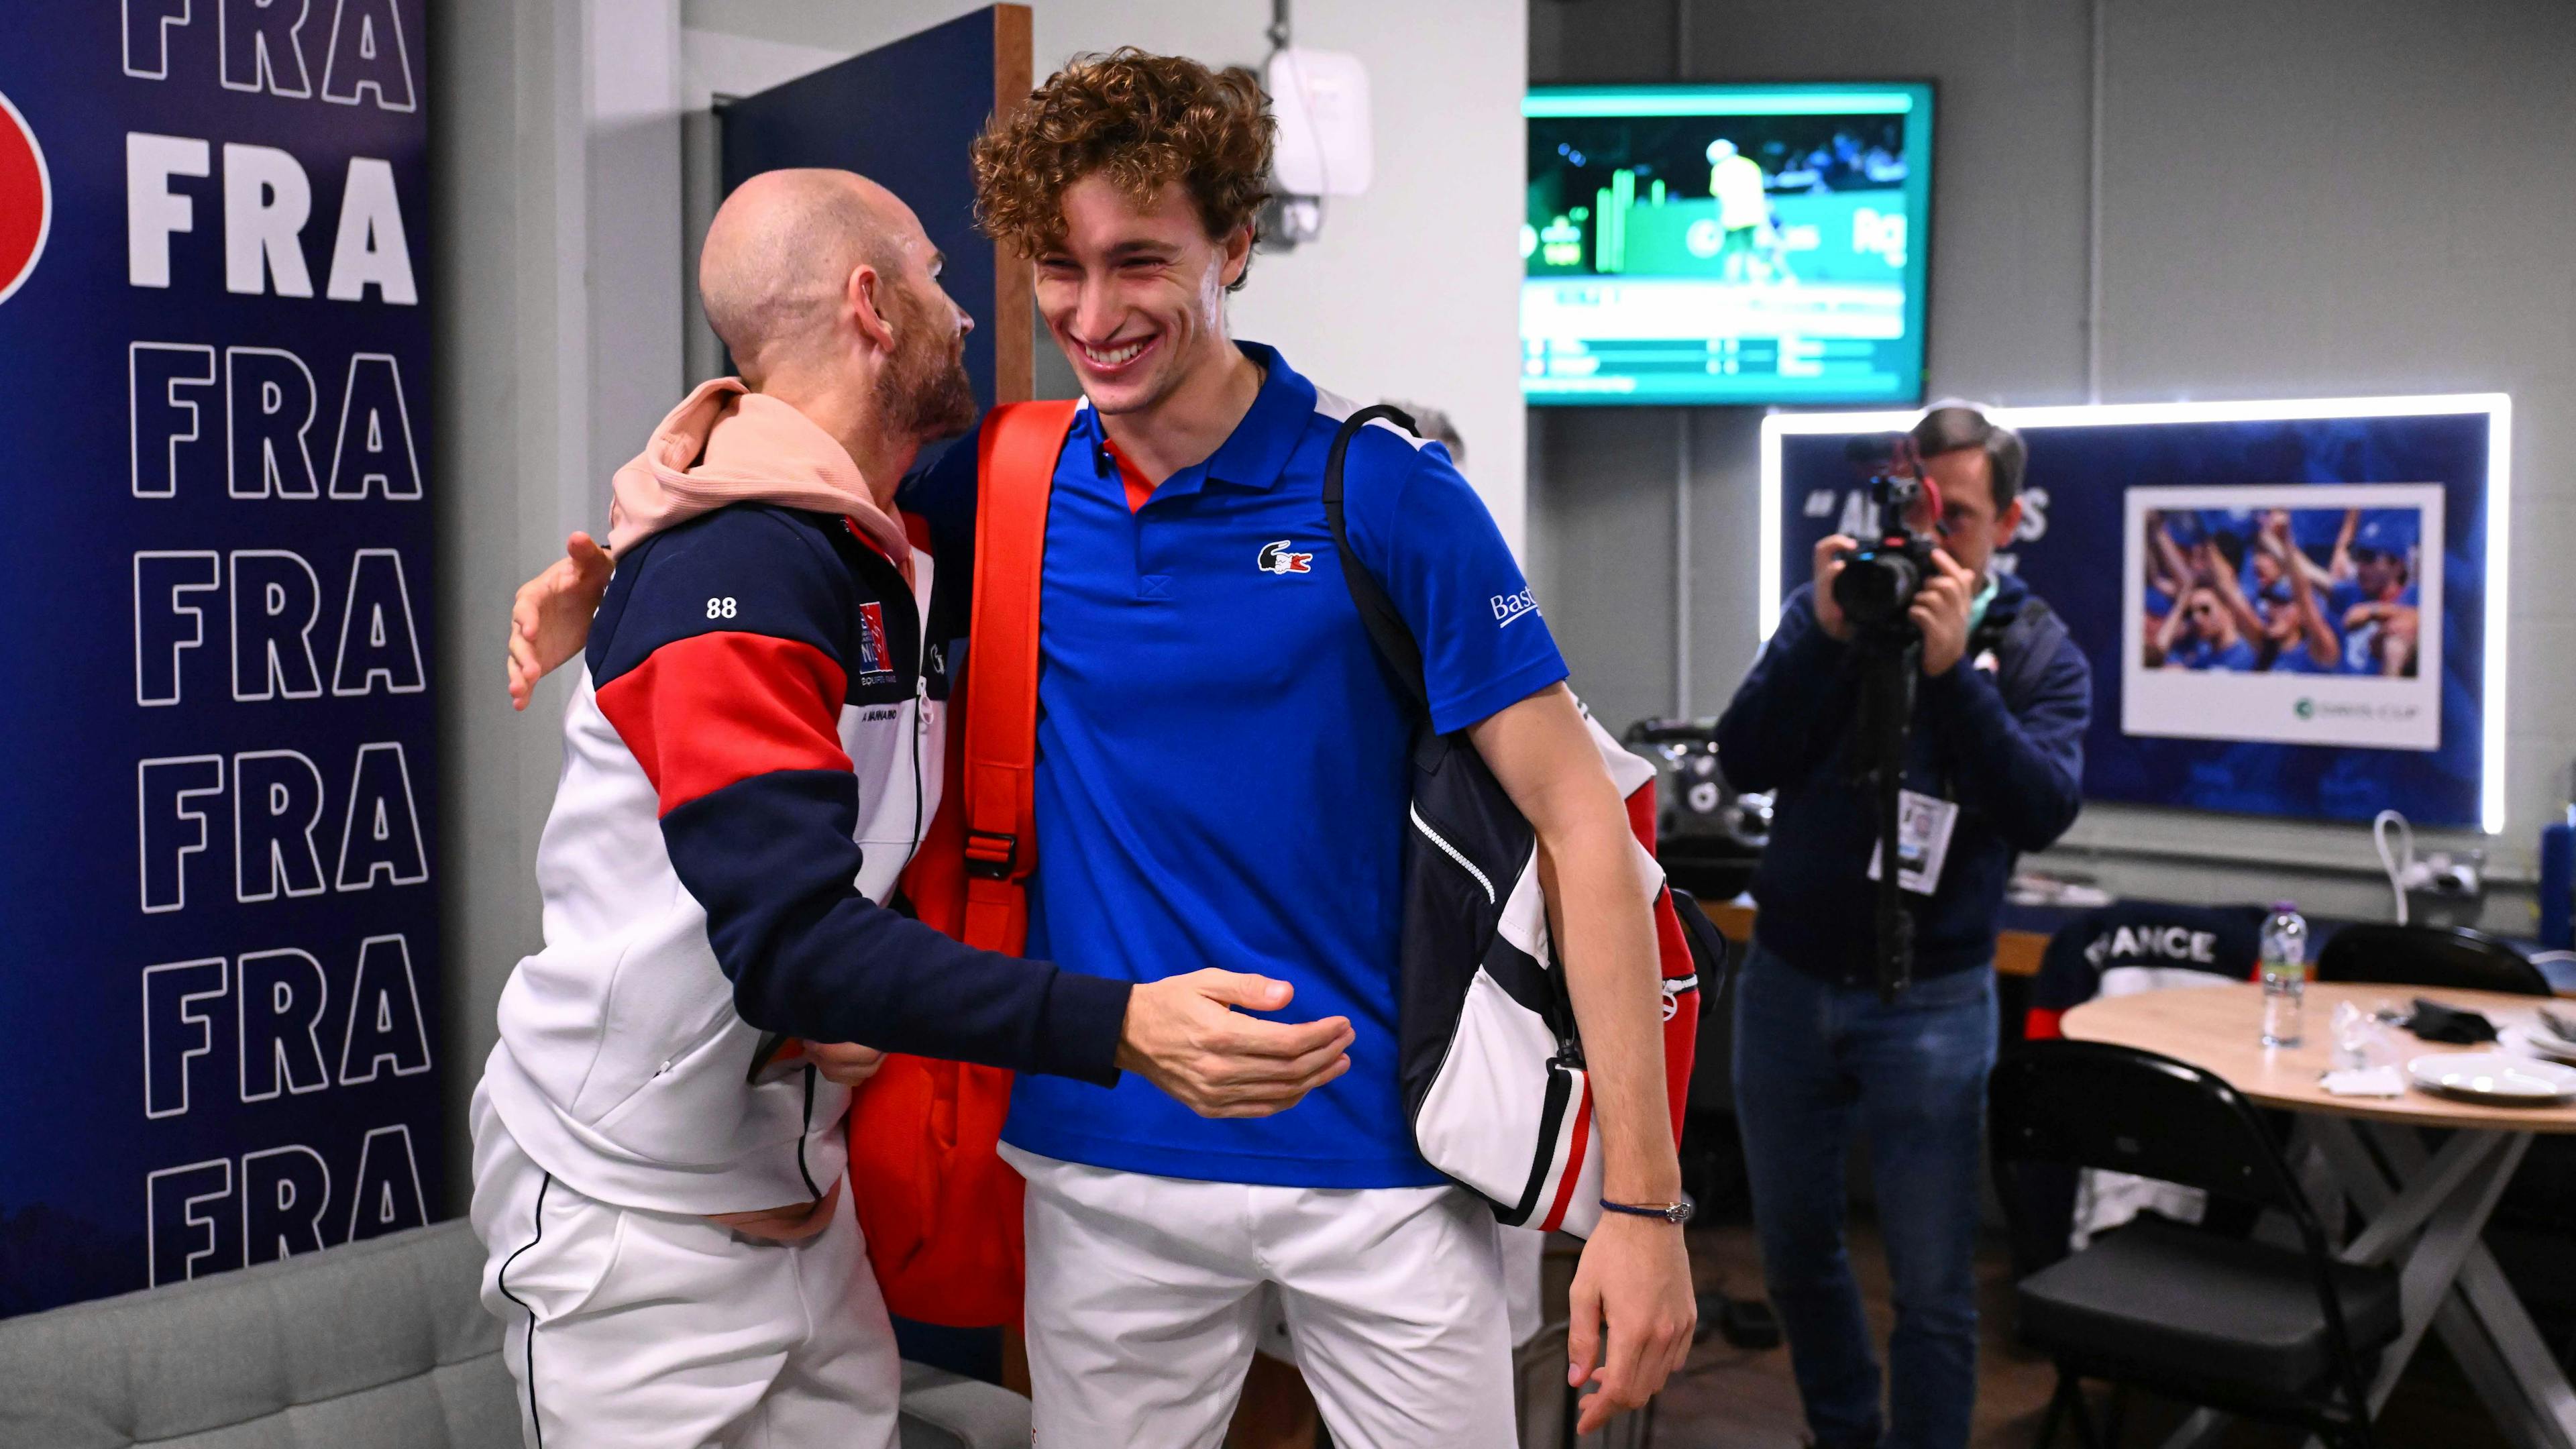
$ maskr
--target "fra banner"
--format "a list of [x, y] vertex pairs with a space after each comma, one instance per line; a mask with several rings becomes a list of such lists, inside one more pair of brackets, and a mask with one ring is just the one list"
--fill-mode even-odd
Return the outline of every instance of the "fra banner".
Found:
[[0, 0], [0, 250], [0, 422], [10, 486], [0, 500], [0, 1025], [0, 1315], [186, 1279], [419, 1224], [439, 1193], [429, 457], [424, 0]]

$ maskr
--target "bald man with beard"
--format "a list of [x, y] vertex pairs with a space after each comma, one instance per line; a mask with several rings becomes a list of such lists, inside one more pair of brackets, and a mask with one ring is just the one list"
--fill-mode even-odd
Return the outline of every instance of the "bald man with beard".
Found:
[[895, 1444], [899, 1359], [843, 1184], [847, 1096], [887, 1049], [1108, 1084], [1133, 1068], [1205, 1111], [1254, 1116], [1283, 1109], [1346, 1068], [1347, 1021], [1277, 1024], [1227, 1009], [1286, 1005], [1285, 984], [1216, 970], [1138, 986], [963, 946], [886, 905], [939, 803], [952, 645], [966, 634], [965, 569], [942, 573], [937, 538], [897, 514], [892, 494], [920, 447], [973, 421], [961, 350], [971, 322], [939, 287], [940, 257], [900, 199], [851, 173], [799, 169], [753, 177], [719, 209], [701, 258], [706, 313], [742, 371], [693, 390], [615, 478], [609, 581], [565, 718], [565, 765], [538, 854], [545, 947], [517, 964], [498, 1003], [499, 1036], [473, 1100], [473, 1223], [487, 1250], [483, 1302], [502, 1322], [530, 1446], [825, 1446], [878, 1449]]

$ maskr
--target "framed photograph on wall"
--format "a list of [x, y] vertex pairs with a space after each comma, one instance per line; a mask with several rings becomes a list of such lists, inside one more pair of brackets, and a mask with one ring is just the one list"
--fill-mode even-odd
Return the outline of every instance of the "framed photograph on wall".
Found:
[[2294, 485], [2126, 490], [2121, 728], [2127, 735], [2432, 751], [2440, 747], [2443, 632], [2444, 492], [2439, 484]]

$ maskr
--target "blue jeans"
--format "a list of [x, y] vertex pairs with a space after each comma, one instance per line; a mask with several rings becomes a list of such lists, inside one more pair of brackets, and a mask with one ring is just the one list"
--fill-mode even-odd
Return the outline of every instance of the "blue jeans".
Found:
[[[1735, 1092], [1768, 1291], [1784, 1327], [1810, 1430], [1822, 1446], [1877, 1446], [1893, 1449], [1961, 1449], [1967, 1442], [1976, 1386], [1977, 1317], [1974, 1248], [1978, 1224], [1985, 1090], [1997, 1043], [1994, 973], [1985, 967], [1918, 982], [1893, 1005], [1882, 1004], [1873, 987], [1845, 988], [1811, 977], [1756, 944], [1737, 985]], [[1880, 1374], [1845, 1245], [1846, 1165], [1855, 1127], [1867, 1134], [1895, 1307], [1886, 1419], [1880, 1415]]]

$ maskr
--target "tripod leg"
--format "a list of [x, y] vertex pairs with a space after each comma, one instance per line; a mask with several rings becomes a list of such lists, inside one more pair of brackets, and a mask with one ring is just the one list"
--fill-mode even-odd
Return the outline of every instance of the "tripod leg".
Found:
[[2089, 1405], [2083, 1395], [2079, 1381], [2070, 1380], [2071, 1387], [2070, 1402], [2073, 1419], [2079, 1440], [2086, 1449], [2106, 1449], [2104, 1441], [2098, 1433]]
[[1877, 978], [1882, 1001], [1891, 1002], [1911, 984], [1913, 964], [1912, 919], [1903, 906], [1901, 839], [1903, 780], [1910, 732], [1914, 677], [1920, 659], [1919, 644], [1899, 649], [1866, 647], [1861, 668], [1859, 738], [1866, 742], [1877, 821], [1879, 874], [1874, 893], [1875, 936], [1879, 955]]
[[2066, 1416], [2070, 1395], [2078, 1392], [2075, 1381], [2061, 1365], [2058, 1371], [2056, 1386], [2044, 1412], [2034, 1449], [2050, 1449]]

